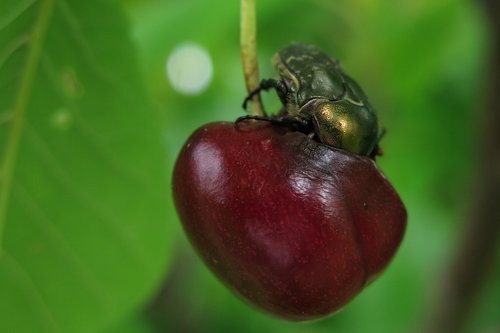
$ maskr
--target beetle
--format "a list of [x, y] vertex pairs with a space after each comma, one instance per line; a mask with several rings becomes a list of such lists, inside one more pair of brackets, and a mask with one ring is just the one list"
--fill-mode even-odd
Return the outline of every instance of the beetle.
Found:
[[334, 60], [327, 54], [315, 46], [298, 43], [293, 43], [274, 54], [273, 63], [279, 74], [279, 79], [263, 79], [257, 88], [246, 97], [243, 104], [244, 109], [249, 101], [263, 90], [275, 89], [283, 105], [278, 115], [274, 116], [261, 116], [249, 115], [238, 118], [237, 122], [246, 119], [255, 119], [281, 123], [295, 124], [302, 128], [310, 128], [319, 141], [327, 145], [346, 150], [359, 155], [372, 156], [380, 154], [378, 143], [383, 135], [379, 134], [377, 115], [360, 86], [342, 70], [338, 60]]

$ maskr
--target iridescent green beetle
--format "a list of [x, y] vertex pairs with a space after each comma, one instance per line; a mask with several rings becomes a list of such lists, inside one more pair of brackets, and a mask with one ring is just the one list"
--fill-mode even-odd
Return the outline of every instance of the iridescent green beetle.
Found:
[[340, 68], [338, 61], [334, 60], [315, 46], [295, 43], [275, 53], [273, 63], [279, 73], [279, 79], [263, 79], [256, 90], [249, 94], [244, 103], [244, 108], [251, 98], [262, 90], [274, 88], [283, 104], [281, 112], [276, 116], [269, 117], [249, 116], [241, 117], [241, 119], [255, 119], [268, 120], [274, 122], [288, 122], [312, 127], [315, 135], [322, 143], [358, 154], [371, 156], [378, 153], [378, 142], [381, 136], [378, 132], [378, 123], [376, 113], [369, 103], [365, 94], [357, 83]]

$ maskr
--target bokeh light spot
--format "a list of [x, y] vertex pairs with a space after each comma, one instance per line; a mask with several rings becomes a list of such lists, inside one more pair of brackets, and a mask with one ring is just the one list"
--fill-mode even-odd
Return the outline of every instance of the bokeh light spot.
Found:
[[175, 48], [168, 57], [166, 65], [167, 78], [172, 86], [177, 92], [188, 95], [194, 95], [202, 93], [208, 86], [212, 80], [213, 70], [211, 58], [207, 50], [196, 43], [190, 42], [185, 42]]

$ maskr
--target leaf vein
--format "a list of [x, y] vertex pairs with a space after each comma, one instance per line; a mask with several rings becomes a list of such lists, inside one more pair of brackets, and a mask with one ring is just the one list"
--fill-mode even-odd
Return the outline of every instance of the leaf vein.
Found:
[[24, 125], [25, 115], [32, 87], [36, 74], [46, 33], [50, 22], [50, 18], [53, 10], [54, 0], [44, 0], [41, 4], [39, 13], [32, 30], [33, 36], [31, 45], [24, 70], [21, 79], [18, 92], [14, 102], [13, 115], [10, 131], [7, 138], [6, 145], [1, 165], [0, 174], [0, 252], [2, 247], [3, 232], [6, 222], [8, 203], [11, 190], [13, 174], [17, 157], [18, 148]]
[[37, 0], [28, 0], [24, 2], [18, 2], [18, 5], [15, 10], [13, 10], [4, 17], [2, 21], [0, 21], [0, 31], [4, 29], [10, 24], [13, 22], [34, 4]]
[[127, 245], [126, 247], [130, 252], [132, 257], [135, 258], [142, 268], [147, 270], [151, 267], [151, 263], [147, 256], [144, 252], [132, 238], [130, 233], [122, 227], [114, 211], [102, 205], [98, 202], [92, 196], [80, 189], [80, 187], [65, 170], [64, 168], [53, 153], [43, 137], [39, 135], [34, 127], [27, 124], [27, 138], [33, 148], [37, 151], [39, 156], [47, 167], [48, 170], [52, 173], [55, 180], [65, 187], [67, 193], [72, 193], [80, 203], [84, 204], [88, 209], [98, 216], [103, 217], [103, 221], [107, 223], [109, 227], [113, 229], [121, 240]]
[[73, 35], [75, 42], [78, 44], [82, 51], [82, 55], [87, 63], [97, 76], [99, 78], [104, 81], [109, 82], [113, 82], [112, 77], [99, 63], [96, 58], [82, 30], [81, 25], [78, 18], [74, 13], [69, 4], [64, 0], [58, 0], [58, 8], [63, 17], [66, 21]]
[[31, 297], [31, 301], [36, 305], [40, 307], [43, 312], [44, 318], [48, 327], [50, 327], [50, 331], [58, 333], [60, 330], [53, 316], [53, 315], [38, 288], [29, 274], [17, 260], [7, 251], [4, 249], [0, 255], [0, 261], [4, 261], [7, 266], [11, 268], [9, 271], [15, 275], [16, 281], [21, 282], [25, 286], [27, 293]]
[[1, 69], [10, 57], [12, 55], [19, 49], [24, 45], [29, 43], [30, 36], [28, 35], [22, 35], [13, 41], [5, 48], [4, 52], [0, 56], [0, 69]]
[[103, 305], [103, 310], [109, 313], [113, 306], [112, 295], [106, 289], [99, 280], [95, 277], [81, 260], [66, 240], [64, 235], [51, 221], [47, 214], [37, 203], [30, 193], [27, 192], [22, 184], [16, 183], [14, 187], [16, 198], [24, 206], [25, 212], [32, 216], [32, 221], [37, 223], [40, 228], [52, 241], [52, 245], [58, 248], [57, 253], [64, 257], [65, 262], [65, 266], [69, 269], [73, 268], [78, 273], [78, 277], [82, 280], [82, 284], [86, 286], [88, 290], [92, 292], [95, 299]]

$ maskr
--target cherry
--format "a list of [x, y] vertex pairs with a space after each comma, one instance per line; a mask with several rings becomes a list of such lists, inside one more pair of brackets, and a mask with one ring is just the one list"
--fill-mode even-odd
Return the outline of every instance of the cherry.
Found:
[[218, 122], [203, 126], [194, 132], [181, 151], [174, 170], [173, 189], [175, 204], [189, 240], [211, 270], [233, 291], [263, 310], [289, 320], [310, 320], [330, 314], [340, 309], [381, 273], [393, 256], [402, 239], [406, 224], [406, 210], [398, 195], [372, 159], [319, 143], [302, 133], [269, 122], [249, 120], [236, 123]]

